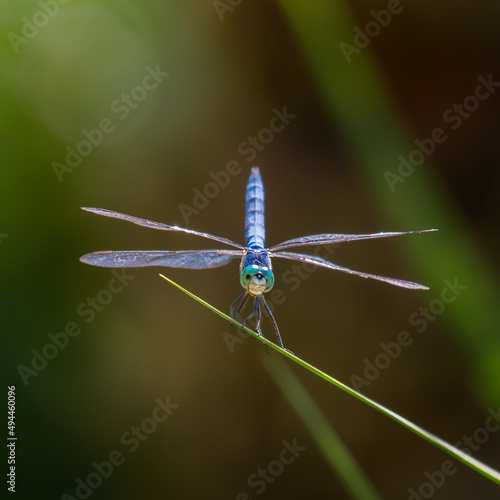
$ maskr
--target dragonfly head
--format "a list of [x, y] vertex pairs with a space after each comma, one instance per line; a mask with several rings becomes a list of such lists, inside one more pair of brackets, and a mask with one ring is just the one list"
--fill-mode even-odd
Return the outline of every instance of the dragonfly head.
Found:
[[271, 290], [274, 285], [274, 276], [272, 270], [268, 267], [253, 264], [247, 266], [242, 269], [240, 277], [240, 282], [243, 288], [248, 291], [251, 296], [259, 296]]

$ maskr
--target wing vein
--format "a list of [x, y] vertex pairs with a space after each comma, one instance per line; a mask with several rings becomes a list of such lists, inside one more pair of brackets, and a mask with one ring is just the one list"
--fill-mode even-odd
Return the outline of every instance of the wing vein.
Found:
[[426, 230], [420, 230], [404, 232], [383, 232], [367, 234], [341, 234], [329, 233], [305, 236], [285, 241], [269, 248], [270, 251], [280, 250], [297, 247], [310, 246], [325, 244], [332, 244], [369, 239], [382, 238], [428, 232], [437, 231], [437, 229], [428, 229]]
[[232, 260], [241, 257], [243, 251], [235, 250], [180, 250], [178, 251], [100, 251], [87, 254], [81, 257], [80, 261], [84, 263], [100, 267], [120, 268], [123, 267], [141, 267], [158, 266], [174, 268], [203, 269], [220, 267], [226, 264]]
[[400, 287], [412, 289], [423, 289], [427, 291], [428, 287], [414, 282], [392, 278], [356, 271], [330, 262], [320, 257], [310, 255], [291, 252], [277, 251], [279, 252], [272, 252], [270, 256], [274, 257], [283, 258], [311, 264], [359, 276], [365, 278], [372, 279], [388, 283]]
[[114, 218], [127, 221], [137, 225], [159, 230], [181, 232], [217, 241], [243, 250], [245, 247], [226, 238], [181, 227], [169, 225], [133, 216], [128, 215], [105, 209], [100, 208], [82, 207], [82, 210], [107, 217]]

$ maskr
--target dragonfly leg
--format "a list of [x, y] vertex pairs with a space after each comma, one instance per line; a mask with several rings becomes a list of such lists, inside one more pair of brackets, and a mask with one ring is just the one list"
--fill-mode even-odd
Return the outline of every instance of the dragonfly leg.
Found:
[[[230, 308], [230, 316], [237, 321], [239, 321], [240, 314], [250, 295], [245, 291], [234, 301]], [[260, 308], [256, 304], [254, 311], [251, 315], [244, 319], [243, 326], [246, 326], [247, 321], [252, 319], [258, 311], [257, 320], [257, 333], [262, 336], [262, 332], [260, 326]], [[240, 300], [241, 301], [235, 312], [234, 309]]]
[[261, 319], [260, 296], [256, 296], [255, 299], [254, 308], [254, 312], [252, 316], [255, 316], [256, 320], [256, 327], [257, 333], [262, 336], [262, 330], [260, 325], [261, 323]]
[[[262, 337], [263, 337], [263, 335], [262, 330], [260, 325], [261, 323], [262, 314], [260, 306], [260, 299], [261, 299], [265, 302], [263, 296], [257, 296], [256, 298], [255, 296], [254, 312], [251, 317], [255, 316], [256, 318], [256, 330], [258, 334]], [[267, 354], [271, 356], [271, 354], [268, 348], [267, 344], [263, 343], [264, 346]]]
[[[259, 336], [263, 336], [261, 326], [260, 327], [261, 321], [261, 315], [262, 317], [260, 306], [259, 298], [256, 296], [255, 300], [253, 313], [246, 317], [243, 322], [243, 326], [246, 326], [247, 322], [255, 319], [256, 326], [255, 327], [256, 331]], [[243, 299], [236, 311], [234, 319], [238, 320], [239, 315], [243, 307], [247, 300], [250, 295], [246, 292], [236, 300], [233, 304], [234, 306], [241, 297]]]
[[252, 320], [255, 318], [256, 322], [256, 324], [255, 328], [258, 335], [263, 336], [262, 331], [260, 326], [261, 316], [260, 308], [260, 304], [258, 304], [258, 298], [255, 299], [254, 308], [254, 312], [245, 318], [243, 322], [243, 326], [246, 326], [247, 321]]
[[[281, 337], [277, 323], [268, 305], [263, 296], [255, 297], [254, 309], [253, 313], [246, 317], [243, 321], [243, 326], [246, 326], [248, 321], [255, 320], [255, 329], [259, 336], [263, 336], [261, 325], [262, 316], [262, 312], [260, 304], [262, 300], [267, 313], [272, 321], [279, 344], [285, 351]], [[230, 308], [230, 316], [235, 320], [239, 321], [240, 314], [250, 295], [246, 290], [233, 302]], [[266, 350], [267, 352], [267, 345]]]
[[249, 295], [245, 292], [243, 299], [241, 302], [241, 303], [236, 311], [236, 318], [238, 318], [239, 317], [242, 310], [248, 299]]
[[[245, 291], [239, 296], [237, 298], [232, 304], [230, 308], [230, 317], [236, 320], [238, 320], [238, 316], [248, 297], [247, 291]], [[236, 312], [234, 312], [234, 308], [236, 305], [241, 299], [241, 303], [237, 308]]]
[[288, 349], [285, 349], [282, 341], [278, 326], [276, 321], [266, 301], [262, 295], [262, 301], [265, 307], [266, 311], [270, 318], [272, 322], [275, 329], [275, 332], [279, 342], [280, 347], [288, 351]]

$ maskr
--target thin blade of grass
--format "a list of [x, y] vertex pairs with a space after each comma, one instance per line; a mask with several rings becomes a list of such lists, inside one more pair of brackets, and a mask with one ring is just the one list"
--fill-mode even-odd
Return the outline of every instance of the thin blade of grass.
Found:
[[[319, 90], [318, 96], [339, 140], [343, 140], [352, 159], [352, 166], [372, 196], [377, 198], [386, 218], [401, 228], [440, 227], [440, 233], [427, 238], [414, 238], [395, 243], [405, 247], [405, 255], [418, 268], [421, 280], [435, 290], [443, 288], [443, 279], [451, 277], [463, 284], [470, 285], [459, 307], [450, 307], [443, 316], [443, 322], [447, 322], [462, 351], [468, 353], [464, 363], [470, 370], [469, 380], [486, 405], [500, 399], [500, 338], [498, 334], [500, 290], [495, 273], [474, 230], [453, 201], [449, 189], [434, 172], [440, 171], [431, 155], [399, 184], [390, 184], [385, 176], [395, 172], [399, 173], [400, 156], [408, 158], [415, 146], [415, 131], [407, 130], [408, 118], [400, 115], [396, 99], [371, 44], [362, 49], [351, 45], [354, 52], [349, 59], [345, 57], [345, 44], [354, 44], [355, 28], [363, 26], [355, 16], [350, 2], [321, 0], [314, 2], [314, 8], [307, 2], [300, 0], [278, 0], [306, 68], [307, 75]], [[395, 17], [387, 31], [393, 30], [397, 24], [405, 20]], [[406, 6], [401, 16], [411, 15], [409, 1]], [[469, 74], [472, 90], [477, 75], [473, 72]], [[443, 111], [453, 101], [442, 101]]]
[[301, 359], [291, 352], [281, 348], [235, 320], [226, 314], [220, 311], [210, 304], [163, 275], [161, 273], [160, 276], [184, 293], [209, 309], [231, 323], [265, 344], [326, 381], [389, 417], [422, 438], [426, 440], [447, 453], [491, 480], [500, 485], [500, 473], [487, 465], [474, 458], [448, 443], [442, 439], [371, 399], [358, 392], [305, 361]]

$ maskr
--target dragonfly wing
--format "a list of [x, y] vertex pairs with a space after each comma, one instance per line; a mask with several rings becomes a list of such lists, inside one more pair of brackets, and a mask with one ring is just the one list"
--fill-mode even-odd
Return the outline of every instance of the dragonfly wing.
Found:
[[305, 254], [301, 254], [290, 252], [284, 252], [281, 251], [277, 252], [272, 252], [271, 257], [276, 257], [283, 258], [316, 265], [318, 266], [340, 271], [366, 278], [382, 281], [400, 287], [412, 289], [419, 289], [428, 290], [428, 287], [420, 284], [404, 280], [396, 279], [352, 270], [348, 268], [337, 265], [319, 257]]
[[228, 239], [210, 234], [176, 226], [173, 226], [137, 217], [124, 214], [106, 209], [86, 207], [82, 207], [82, 210], [90, 212], [99, 215], [123, 220], [142, 226], [159, 230], [172, 231], [181, 232], [214, 240], [237, 248], [244, 249], [244, 247]]
[[297, 247], [310, 246], [325, 244], [332, 244], [360, 240], [381, 238], [428, 232], [437, 231], [437, 229], [429, 229], [425, 230], [421, 230], [405, 232], [383, 232], [367, 234], [334, 234], [330, 233], [305, 236], [299, 238], [291, 239], [269, 248], [270, 251], [280, 250]]
[[226, 264], [233, 259], [241, 258], [243, 252], [234, 250], [183, 250], [179, 251], [101, 251], [87, 254], [81, 257], [80, 261], [84, 263], [100, 267], [119, 268], [157, 266], [161, 266], [175, 268], [204, 269], [220, 267]]

